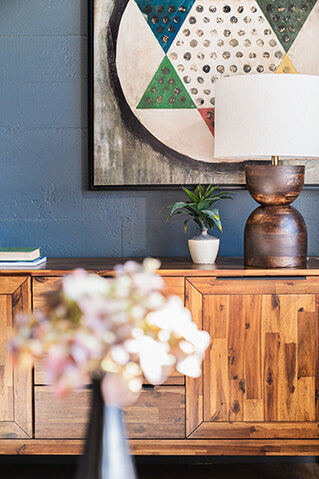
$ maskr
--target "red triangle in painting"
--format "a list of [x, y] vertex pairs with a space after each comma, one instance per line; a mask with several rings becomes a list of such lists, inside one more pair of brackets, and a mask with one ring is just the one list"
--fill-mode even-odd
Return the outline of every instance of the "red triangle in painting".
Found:
[[214, 126], [215, 120], [215, 112], [214, 108], [200, 108], [198, 110], [207, 125], [213, 136], [214, 136], [214, 132], [215, 124]]

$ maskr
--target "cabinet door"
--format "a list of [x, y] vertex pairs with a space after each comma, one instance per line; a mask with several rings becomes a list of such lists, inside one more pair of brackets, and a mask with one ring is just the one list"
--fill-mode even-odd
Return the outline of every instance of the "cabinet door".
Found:
[[14, 318], [16, 314], [23, 312], [29, 312], [31, 309], [31, 282], [30, 278], [24, 277], [2, 277], [0, 280], [0, 438], [27, 438], [32, 436], [32, 401], [31, 368], [25, 369], [13, 366], [8, 349], [8, 340], [10, 339], [14, 325]]
[[187, 379], [187, 437], [206, 438], [319, 438], [319, 432], [317, 398], [318, 394], [318, 301], [319, 283], [317, 279], [264, 279], [232, 280], [213, 278], [197, 278], [186, 281], [186, 303], [198, 325], [210, 333], [211, 343], [203, 364], [203, 376], [197, 380]]

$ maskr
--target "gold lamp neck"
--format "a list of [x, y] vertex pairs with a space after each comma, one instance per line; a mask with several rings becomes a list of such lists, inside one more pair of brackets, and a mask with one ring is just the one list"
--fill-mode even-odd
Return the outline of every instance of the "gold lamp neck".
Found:
[[279, 164], [279, 156], [273, 156], [271, 157], [272, 165], [274, 166], [278, 166]]

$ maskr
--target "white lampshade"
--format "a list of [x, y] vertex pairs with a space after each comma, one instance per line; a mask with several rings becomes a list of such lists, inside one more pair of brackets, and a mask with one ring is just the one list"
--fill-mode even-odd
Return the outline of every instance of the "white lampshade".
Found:
[[215, 157], [227, 159], [236, 158], [268, 158], [275, 155], [284, 158], [294, 158], [319, 157], [319, 76], [292, 74], [259, 74], [255, 75], [242, 75], [227, 77], [218, 80], [216, 86], [215, 109]]

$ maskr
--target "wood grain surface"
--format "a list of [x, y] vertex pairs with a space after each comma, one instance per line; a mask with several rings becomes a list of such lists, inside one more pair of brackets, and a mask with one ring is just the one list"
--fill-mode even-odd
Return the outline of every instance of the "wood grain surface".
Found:
[[[319, 385], [318, 358], [319, 262], [313, 258], [306, 269], [261, 270], [243, 267], [243, 260], [221, 259], [219, 264], [203, 268], [182, 260], [164, 260], [160, 273], [164, 276], [168, 291], [183, 297], [198, 327], [208, 330], [212, 339], [203, 364], [203, 376], [193, 380], [174, 373], [163, 386], [145, 389], [138, 403], [126, 411], [126, 420], [134, 454], [189, 455], [319, 455], [318, 406]], [[1, 378], [5, 387], [0, 389], [0, 454], [79, 454], [82, 448], [89, 405], [90, 389], [78, 392], [65, 403], [59, 403], [44, 379], [41, 362], [36, 363], [34, 373], [34, 402], [32, 401], [31, 372], [14, 371], [4, 351], [4, 344], [12, 328], [12, 318], [17, 312], [30, 310], [32, 291], [34, 308], [43, 306], [43, 292], [55, 287], [64, 273], [80, 265], [104, 275], [112, 274], [111, 266], [122, 260], [92, 259], [58, 259], [48, 263], [54, 267], [46, 273], [33, 271], [30, 275], [0, 273], [0, 330], [0, 366]], [[32, 434], [32, 419], [35, 424], [35, 438]]]
[[[194, 295], [197, 299], [196, 310], [202, 312], [203, 329], [209, 332], [212, 340], [205, 357], [203, 378], [192, 380], [190, 390], [186, 380], [187, 390], [186, 401], [192, 411], [193, 424], [192, 438], [311, 438], [319, 438], [317, 403], [318, 333], [318, 297], [315, 293], [305, 294], [305, 283], [301, 288], [302, 294], [289, 294], [286, 288], [290, 286], [290, 292], [295, 291], [295, 284], [288, 285], [284, 280], [268, 281], [218, 281], [213, 278], [206, 281], [202, 278], [187, 279], [186, 289], [189, 307], [193, 308], [192, 299]], [[203, 387], [204, 408], [194, 397], [193, 391]], [[281, 289], [287, 294], [276, 295]], [[273, 294], [269, 294], [269, 286], [271, 286]], [[313, 286], [310, 281], [310, 292]], [[264, 294], [260, 294], [264, 287]]]
[[[125, 408], [124, 412], [127, 434], [129, 438], [185, 438], [185, 388], [181, 386], [158, 386], [143, 390], [137, 402], [132, 406]], [[50, 386], [37, 386], [35, 390], [35, 438], [68, 439], [84, 438], [87, 424], [90, 405], [91, 391], [87, 389], [73, 392], [63, 400], [57, 399]]]
[[[275, 276], [285, 276], [289, 275], [296, 276], [313, 275], [315, 276], [319, 274], [319, 260], [315, 257], [310, 258], [305, 268], [276, 268], [272, 269], [245, 267], [243, 258], [237, 257], [219, 257], [214, 265], [198, 265], [191, 262], [190, 258], [158, 258], [162, 261], [159, 273], [165, 276], [180, 276], [184, 277], [199, 276], [264, 276], [268, 277]], [[21, 269], [17, 270], [11, 269], [0, 269], [0, 274], [6, 278], [28, 275], [35, 277], [48, 276], [58, 276], [79, 267], [83, 268], [89, 271], [94, 272], [108, 276], [114, 275], [114, 266], [133, 259], [141, 263], [144, 258], [48, 258], [47, 263], [36, 269]]]
[[30, 278], [24, 277], [14, 277], [10, 278], [0, 278], [0, 309], [1, 313], [0, 318], [0, 427], [0, 438], [19, 438], [32, 436], [32, 398], [31, 367], [27, 368], [23, 368], [13, 364], [8, 347], [8, 341], [12, 338], [14, 327], [14, 319], [17, 314], [31, 311], [31, 282]]

